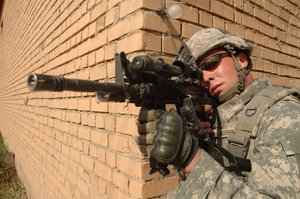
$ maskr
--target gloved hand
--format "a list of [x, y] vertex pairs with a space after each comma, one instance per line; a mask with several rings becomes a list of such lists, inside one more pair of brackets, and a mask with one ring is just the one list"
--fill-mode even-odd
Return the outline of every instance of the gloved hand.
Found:
[[182, 120], [178, 113], [174, 110], [173, 110], [163, 113], [156, 126], [156, 135], [153, 142], [154, 146], [150, 156], [150, 163], [151, 169], [150, 174], [159, 171], [163, 175], [169, 174], [169, 170], [167, 168], [168, 165], [173, 165], [180, 169], [186, 167], [193, 158], [198, 148], [198, 139], [189, 132], [188, 128], [184, 125]]
[[159, 110], [149, 110], [145, 108], [141, 108], [137, 124], [140, 136], [136, 140], [141, 150], [144, 155], [150, 155], [150, 159], [151, 173], [158, 171], [163, 175], [167, 175], [169, 171], [167, 168], [168, 165], [173, 165], [180, 169], [186, 167], [193, 158], [197, 151], [199, 138], [205, 136], [206, 133], [210, 133], [202, 129], [204, 127], [198, 119], [192, 102], [190, 98], [184, 99], [184, 105], [180, 110], [184, 119], [182, 120], [181, 116], [174, 110], [169, 111]]
[[153, 142], [155, 135], [157, 134], [156, 129], [156, 125], [161, 116], [165, 111], [160, 109], [156, 110], [152, 109], [150, 110], [144, 107], [143, 106], [140, 110], [137, 124], [139, 136], [136, 139], [136, 143], [137, 143], [139, 147], [141, 152], [146, 156], [150, 156], [150, 154], [154, 147]]

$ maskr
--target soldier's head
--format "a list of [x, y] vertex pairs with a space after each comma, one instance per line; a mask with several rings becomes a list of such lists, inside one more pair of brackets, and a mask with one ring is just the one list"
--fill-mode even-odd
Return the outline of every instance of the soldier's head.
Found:
[[203, 29], [194, 34], [181, 48], [179, 55], [179, 59], [201, 70], [202, 78], [202, 83], [207, 86], [211, 94], [219, 100], [219, 102], [224, 102], [232, 96], [236, 94], [240, 94], [244, 89], [245, 85], [249, 84], [253, 80], [251, 75], [249, 74], [252, 68], [252, 64], [250, 58], [252, 47], [248, 42], [237, 36], [216, 28], [206, 28], [208, 29]]

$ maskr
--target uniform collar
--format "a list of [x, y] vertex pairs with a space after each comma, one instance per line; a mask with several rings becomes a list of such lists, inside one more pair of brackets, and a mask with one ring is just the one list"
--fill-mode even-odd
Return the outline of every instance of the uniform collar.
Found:
[[217, 116], [217, 120], [215, 126], [219, 126], [220, 124], [229, 122], [229, 121], [233, 116], [237, 115], [252, 98], [259, 92], [263, 89], [267, 87], [272, 85], [270, 81], [264, 78], [259, 78], [250, 83], [240, 95], [236, 95], [231, 99], [229, 101], [225, 102], [217, 107], [216, 112]]

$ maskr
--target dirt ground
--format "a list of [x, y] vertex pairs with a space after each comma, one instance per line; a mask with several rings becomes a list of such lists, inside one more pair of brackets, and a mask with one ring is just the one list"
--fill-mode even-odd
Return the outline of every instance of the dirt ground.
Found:
[[0, 199], [27, 199], [26, 192], [25, 188], [24, 187], [18, 177], [14, 165], [15, 164], [10, 161], [8, 165], [7, 162], [7, 154], [8, 154], [4, 145], [1, 133], [0, 134]]

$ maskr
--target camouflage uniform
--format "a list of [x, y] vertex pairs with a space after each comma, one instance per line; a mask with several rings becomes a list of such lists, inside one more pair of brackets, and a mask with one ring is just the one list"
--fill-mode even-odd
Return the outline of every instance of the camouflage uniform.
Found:
[[[237, 176], [234, 172], [230, 172], [224, 169], [208, 152], [203, 150], [201, 157], [189, 176], [186, 181], [182, 182], [180, 186], [176, 191], [169, 194], [167, 198], [260, 198], [300, 198], [300, 113], [299, 115], [300, 105], [299, 100], [292, 96], [288, 96], [276, 103], [264, 112], [259, 126], [256, 139], [252, 140], [250, 146], [247, 157], [252, 162], [252, 171], [245, 177]], [[260, 89], [262, 84], [269, 85], [264, 79], [257, 79], [249, 85], [246, 88], [241, 94], [224, 103], [217, 108], [220, 118], [219, 127], [215, 123], [215, 128], [221, 129], [221, 134], [216, 136], [222, 138], [222, 145], [226, 145], [226, 141], [227, 133], [233, 130], [238, 121], [236, 116], [245, 106], [241, 99], [251, 92], [255, 91], [254, 96]]]

